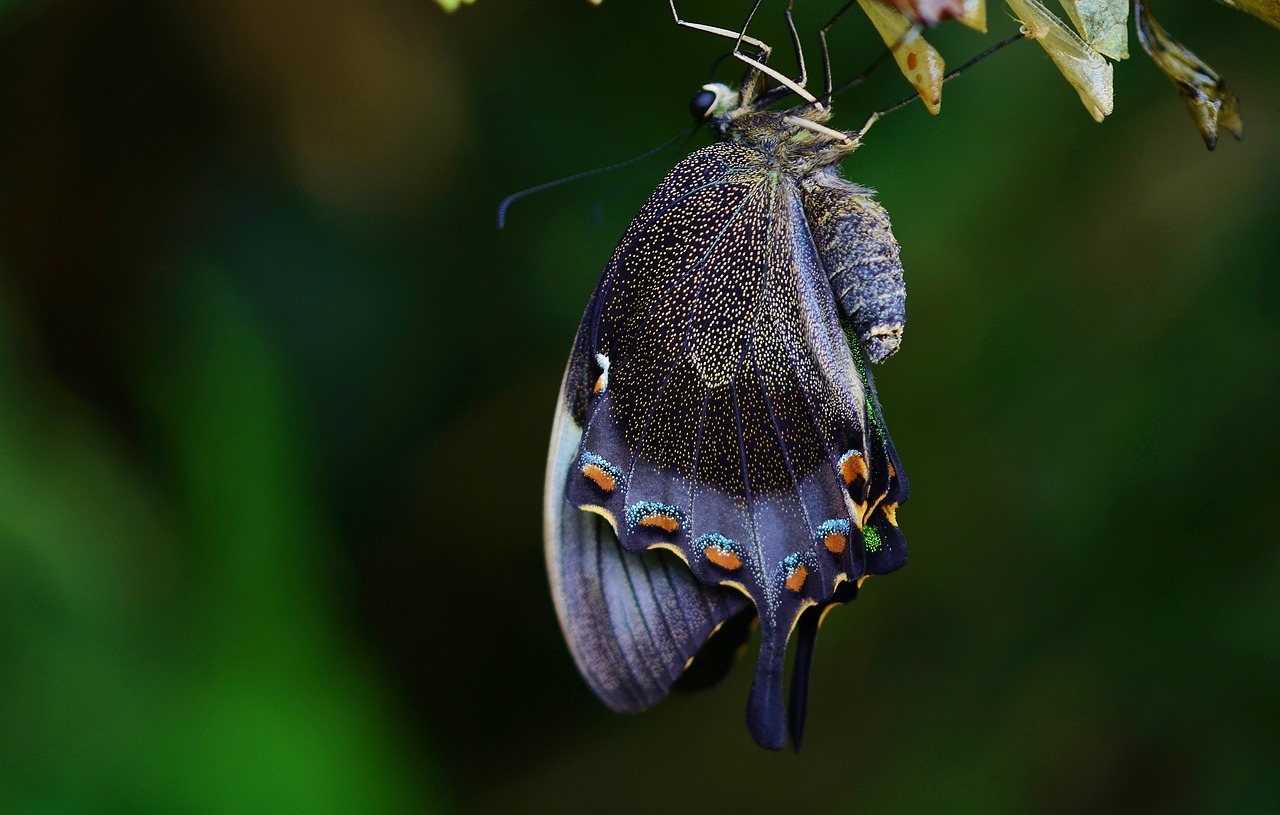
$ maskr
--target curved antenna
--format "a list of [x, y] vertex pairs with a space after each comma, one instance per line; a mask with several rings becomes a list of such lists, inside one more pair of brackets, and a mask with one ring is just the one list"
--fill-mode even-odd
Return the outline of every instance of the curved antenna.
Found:
[[[608, 201], [652, 172], [651, 170], [637, 173], [617, 184], [597, 197], [592, 203], [589, 223], [593, 229], [598, 227], [602, 219], [604, 206]], [[693, 137], [697, 131], [696, 126], [685, 133], [681, 146], [686, 145]]]
[[708, 72], [707, 79], [707, 83], [715, 82], [715, 73], [721, 62], [732, 56], [731, 52], [725, 52], [716, 58], [713, 62], [711, 67]]
[[514, 202], [533, 194], [576, 181], [626, 168], [655, 156], [672, 145], [678, 140], [692, 135], [700, 123], [696, 123], [693, 127], [686, 131], [682, 131], [651, 150], [628, 160], [604, 167], [581, 172], [519, 191], [508, 196], [501, 201], [497, 210], [497, 225], [499, 229], [504, 229], [507, 211]]
[[659, 175], [663, 171], [659, 168], [650, 168], [631, 175], [595, 198], [592, 202], [589, 212], [589, 218], [588, 222], [591, 229], [598, 229], [602, 223], [604, 210], [607, 203], [627, 189], [637, 184], [643, 179]]

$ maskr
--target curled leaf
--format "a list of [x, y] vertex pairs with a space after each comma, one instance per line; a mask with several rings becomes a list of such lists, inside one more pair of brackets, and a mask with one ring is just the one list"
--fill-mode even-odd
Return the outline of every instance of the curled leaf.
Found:
[[1090, 46], [1104, 55], [1116, 60], [1128, 58], [1127, 43], [1129, 0], [1060, 0], [1080, 35]]
[[1223, 4], [1252, 15], [1270, 24], [1276, 28], [1280, 28], [1280, 0], [1218, 0]]
[[921, 35], [918, 27], [903, 13], [885, 5], [879, 0], [857, 0], [892, 53], [902, 73], [916, 89], [929, 112], [935, 116], [940, 110], [941, 93], [945, 64], [940, 54]]
[[1063, 75], [1077, 91], [1082, 101], [1095, 120], [1100, 121], [1113, 110], [1113, 76], [1111, 64], [1036, 0], [1005, 0], [1022, 24], [1022, 30], [1027, 37], [1039, 41]]
[[1243, 136], [1243, 130], [1237, 98], [1220, 75], [1193, 53], [1171, 37], [1146, 8], [1143, 0], [1134, 0], [1134, 9], [1137, 34], [1140, 43], [1159, 68], [1172, 80], [1202, 136], [1208, 149], [1213, 150], [1216, 146], [1219, 126], [1227, 128], [1238, 140]]

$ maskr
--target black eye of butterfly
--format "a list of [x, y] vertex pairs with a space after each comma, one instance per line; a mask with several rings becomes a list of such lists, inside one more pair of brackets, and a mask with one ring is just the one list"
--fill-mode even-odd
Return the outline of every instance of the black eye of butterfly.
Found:
[[704, 89], [698, 92], [691, 100], [689, 108], [691, 113], [694, 118], [700, 120], [706, 117], [716, 100], [716, 95], [713, 91]]

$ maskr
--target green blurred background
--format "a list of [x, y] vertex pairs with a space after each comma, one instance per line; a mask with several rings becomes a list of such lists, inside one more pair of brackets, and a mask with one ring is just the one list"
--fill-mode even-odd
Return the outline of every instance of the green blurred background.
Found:
[[[518, 202], [500, 233], [494, 207], [510, 191], [638, 155], [687, 125], [686, 103], [725, 44], [672, 25], [663, 2], [485, 0], [447, 16], [427, 0], [0, 1], [0, 626], [0, 811], [20, 813], [811, 812], [1280, 812], [1280, 32], [1211, 2], [1159, 5], [1161, 22], [1228, 77], [1240, 96], [1248, 138], [1207, 153], [1172, 89], [1141, 52], [1116, 67], [1116, 114], [1095, 125], [1037, 45], [1019, 44], [948, 87], [938, 119], [913, 106], [876, 126], [845, 171], [880, 192], [901, 242], [911, 298], [904, 348], [878, 372], [882, 400], [914, 492], [901, 517], [913, 554], [907, 570], [873, 582], [823, 627], [804, 753], [767, 754], [752, 745], [741, 718], [751, 671], [740, 665], [723, 685], [629, 718], [607, 712], [578, 678], [558, 631], [542, 568], [539, 511], [544, 456], [556, 386], [581, 309], [619, 233], [679, 149], [644, 166]], [[838, 100], [836, 123], [851, 128], [907, 90], [892, 68]], [[879, 50], [871, 26], [855, 12], [831, 35], [837, 75], [854, 76]], [[954, 66], [1016, 27], [995, 3], [988, 37], [949, 25], [932, 37]], [[742, 0], [687, 2], [686, 17], [734, 27], [746, 11]], [[797, 20], [810, 33], [837, 4], [801, 1]], [[755, 33], [784, 43], [778, 2], [770, 0]]]

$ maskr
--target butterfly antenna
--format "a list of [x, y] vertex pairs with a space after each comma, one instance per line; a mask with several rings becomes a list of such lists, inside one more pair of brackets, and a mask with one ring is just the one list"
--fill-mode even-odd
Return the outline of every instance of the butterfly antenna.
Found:
[[[966, 72], [997, 52], [1018, 41], [1027, 38], [1023, 31], [1019, 32], [995, 44], [944, 76], [942, 82], [947, 82]], [[908, 96], [887, 108], [873, 113], [864, 125], [854, 134], [853, 139], [859, 141], [874, 123], [884, 117], [910, 104], [920, 97], [919, 91]]]
[[720, 65], [724, 60], [732, 57], [732, 52], [725, 52], [717, 57], [713, 62], [707, 76], [707, 83], [711, 83], [715, 81], [715, 74]]
[[[589, 223], [593, 229], [599, 227], [603, 214], [603, 209], [606, 203], [624, 190], [633, 185], [646, 176], [652, 175], [652, 171], [643, 171], [636, 174], [616, 185], [595, 199], [592, 204]], [[697, 131], [696, 126], [687, 132], [681, 146], [686, 145], [693, 137]]]
[[499, 229], [504, 228], [508, 209], [515, 202], [528, 196], [573, 182], [627, 168], [657, 155], [670, 147], [682, 138], [688, 138], [697, 129], [696, 125], [687, 131], [682, 131], [651, 150], [628, 160], [604, 167], [585, 171], [535, 186], [512, 194], [503, 199], [497, 210], [497, 224]]
[[657, 175], [657, 171], [650, 169], [636, 174], [611, 188], [596, 198], [592, 203], [589, 218], [589, 224], [592, 229], [598, 228], [602, 222], [604, 208], [607, 203], [627, 189], [632, 187], [642, 179]]

